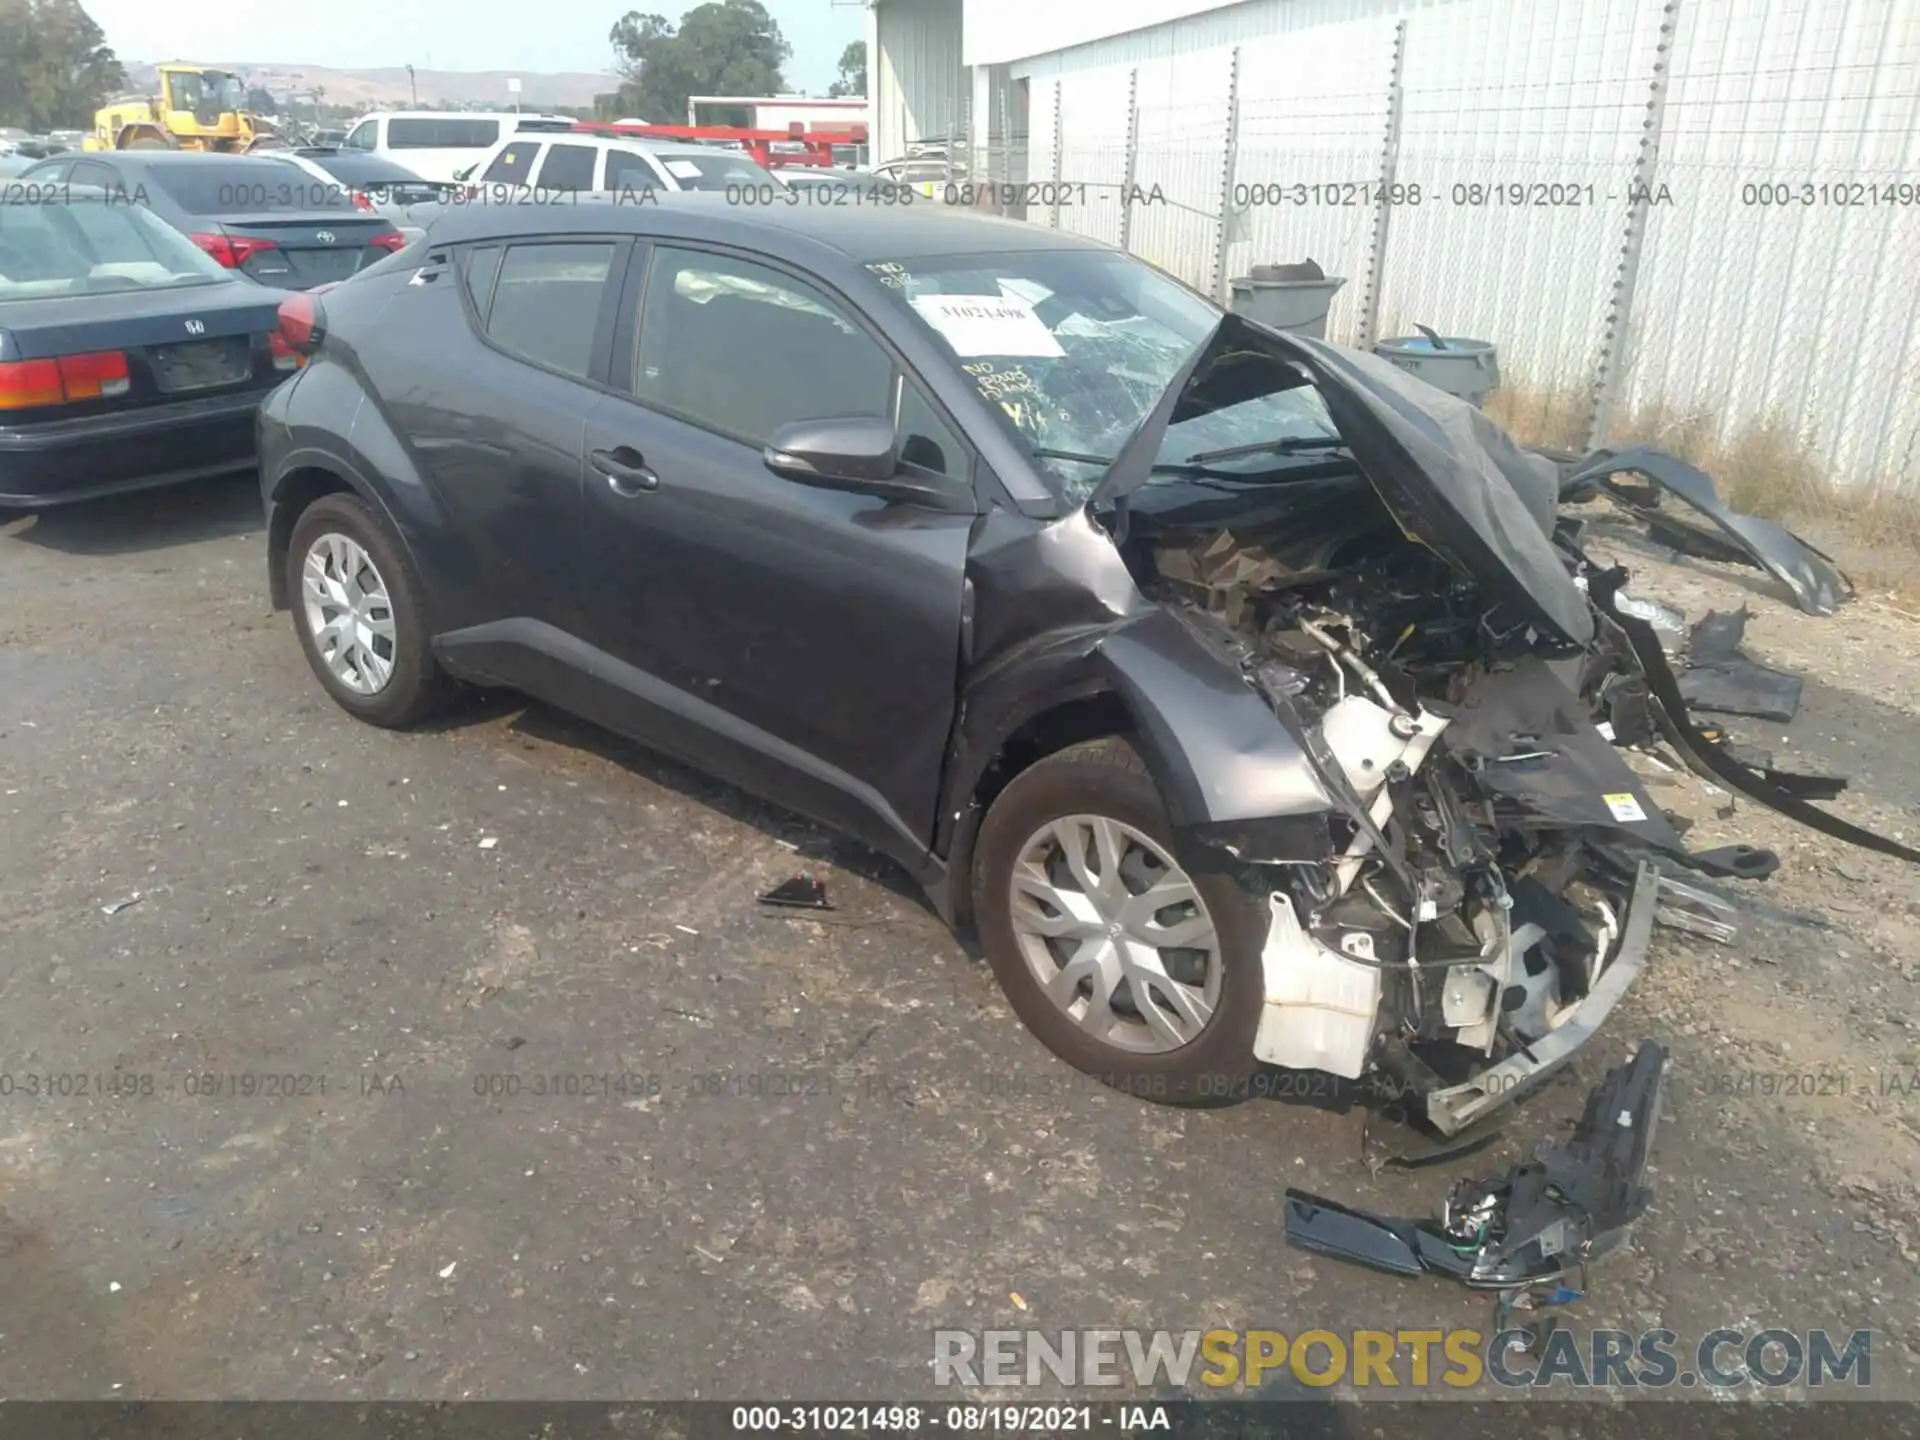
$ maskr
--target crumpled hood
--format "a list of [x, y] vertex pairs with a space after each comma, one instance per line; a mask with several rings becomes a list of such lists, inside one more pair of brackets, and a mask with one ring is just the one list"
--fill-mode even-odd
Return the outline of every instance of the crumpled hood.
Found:
[[1178, 416], [1179, 399], [1191, 381], [1220, 355], [1239, 348], [1255, 348], [1297, 363], [1308, 372], [1356, 460], [1402, 528], [1553, 639], [1575, 646], [1588, 645], [1597, 633], [1587, 598], [1575, 584], [1551, 538], [1559, 477], [1552, 463], [1527, 453], [1479, 409], [1367, 353], [1287, 334], [1231, 314], [1168, 389], [1169, 393], [1128, 445], [1091, 499], [1096, 506], [1121, 497], [1145, 482], [1165, 431]]

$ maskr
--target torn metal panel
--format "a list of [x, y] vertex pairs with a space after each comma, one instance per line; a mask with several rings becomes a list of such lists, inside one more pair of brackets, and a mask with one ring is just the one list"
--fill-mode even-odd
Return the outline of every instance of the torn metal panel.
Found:
[[1643, 622], [1615, 613], [1610, 618], [1627, 639], [1654, 698], [1666, 736], [1696, 772], [1820, 832], [1861, 847], [1920, 865], [1920, 851], [1867, 830], [1808, 804], [1810, 794], [1832, 799], [1840, 787], [1835, 781], [1821, 777], [1771, 777], [1739, 763], [1694, 724], [1676, 678], [1665, 659], [1657, 635]]
[[1784, 723], [1792, 720], [1800, 706], [1804, 685], [1802, 678], [1767, 668], [1740, 656], [1732, 660], [1691, 666], [1679, 676], [1679, 692], [1692, 709], [1715, 713], [1773, 720]]
[[1559, 823], [1617, 828], [1657, 848], [1678, 851], [1682, 841], [1635, 774], [1591, 724], [1590, 708], [1537, 660], [1525, 660], [1475, 680], [1464, 692], [1460, 709], [1444, 743], [1447, 750], [1467, 764], [1483, 787], [1532, 813]]
[[[1747, 562], [1772, 574], [1786, 585], [1800, 608], [1810, 614], [1830, 615], [1855, 594], [1851, 583], [1829, 559], [1799, 537], [1774, 522], [1733, 512], [1724, 505], [1710, 476], [1682, 459], [1650, 446], [1637, 446], [1616, 452], [1602, 451], [1571, 472], [1563, 483], [1563, 496], [1599, 488], [1643, 518], [1656, 513], [1659, 493], [1664, 491], [1707, 518], [1734, 544]], [[1620, 484], [1614, 477], [1631, 474], [1645, 476], [1652, 488], [1639, 491]]]

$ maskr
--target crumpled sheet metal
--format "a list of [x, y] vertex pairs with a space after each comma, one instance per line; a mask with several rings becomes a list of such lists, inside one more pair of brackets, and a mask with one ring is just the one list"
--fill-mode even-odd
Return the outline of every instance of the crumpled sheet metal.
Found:
[[1562, 482], [1562, 498], [1577, 499], [1597, 487], [1646, 521], [1657, 514], [1618, 484], [1616, 476], [1639, 475], [1711, 521], [1751, 564], [1772, 574], [1786, 586], [1800, 609], [1813, 615], [1830, 616], [1855, 593], [1851, 581], [1829, 559], [1799, 537], [1772, 521], [1736, 513], [1725, 506], [1710, 475], [1667, 451], [1642, 445], [1615, 452], [1602, 450], [1575, 466]]

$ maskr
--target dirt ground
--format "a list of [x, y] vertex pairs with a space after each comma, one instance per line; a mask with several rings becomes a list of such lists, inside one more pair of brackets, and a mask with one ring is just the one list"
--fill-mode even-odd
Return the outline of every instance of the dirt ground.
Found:
[[[541, 708], [483, 697], [434, 729], [400, 736], [356, 725], [327, 702], [265, 594], [257, 499], [244, 479], [0, 524], [0, 1193], [0, 1394], [10, 1398], [894, 1398], [926, 1395], [935, 1328], [1488, 1327], [1487, 1303], [1442, 1283], [1377, 1276], [1287, 1250], [1279, 1194], [1290, 1183], [1413, 1216], [1437, 1206], [1452, 1170], [1371, 1173], [1361, 1157], [1359, 1113], [1269, 1101], [1185, 1114], [1118, 1097], [1056, 1063], [1019, 1027], [991, 981], [885, 862]], [[1731, 947], [1659, 931], [1654, 960], [1596, 1050], [1515, 1123], [1515, 1143], [1549, 1134], [1603, 1069], [1652, 1036], [1674, 1049], [1649, 1217], [1568, 1318], [1575, 1327], [1874, 1330], [1874, 1393], [1919, 1395], [1920, 989], [1920, 872], [1842, 845], [1671, 775], [1656, 794], [1697, 821], [1696, 844], [1749, 840], [1781, 851]], [[1793, 724], [1735, 728], [1788, 763], [1854, 777], [1837, 809], [1881, 831], [1920, 838], [1920, 624], [1862, 602], [1827, 620], [1797, 614], [1762, 576], [1664, 561], [1621, 539], [1639, 593], [1699, 613], [1750, 603], [1749, 654], [1809, 678]], [[757, 907], [754, 896], [804, 865], [825, 876], [838, 909], [814, 919]]]

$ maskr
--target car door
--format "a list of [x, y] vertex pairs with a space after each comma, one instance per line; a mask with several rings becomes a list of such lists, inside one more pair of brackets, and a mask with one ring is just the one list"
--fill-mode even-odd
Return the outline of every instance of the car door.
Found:
[[[628, 714], [622, 728], [729, 779], [895, 853], [930, 844], [943, 754], [953, 716], [969, 532], [975, 517], [971, 452], [865, 321], [815, 279], [720, 251], [659, 245], [635, 255], [613, 345], [614, 390], [589, 417], [584, 511], [595, 638]], [[783, 423], [859, 414], [899, 417], [908, 437], [903, 455], [946, 487], [951, 505], [911, 504], [799, 484], [766, 468], [763, 446]]]
[[542, 191], [563, 192], [589, 191], [593, 189], [598, 155], [597, 147], [589, 143], [555, 143], [549, 145], [541, 162], [536, 188]]
[[474, 245], [445, 261], [428, 260], [431, 282], [402, 290], [394, 302], [388, 340], [359, 352], [393, 433], [403, 437], [445, 516], [450, 543], [441, 547], [444, 599], [436, 624], [457, 665], [571, 708], [583, 709], [582, 678], [566, 660], [585, 625], [580, 553], [584, 423], [599, 401], [628, 241], [570, 234]]
[[604, 174], [599, 190], [623, 197], [639, 197], [648, 192], [658, 191], [662, 185], [661, 172], [644, 156], [633, 151], [610, 146], [604, 150]]

